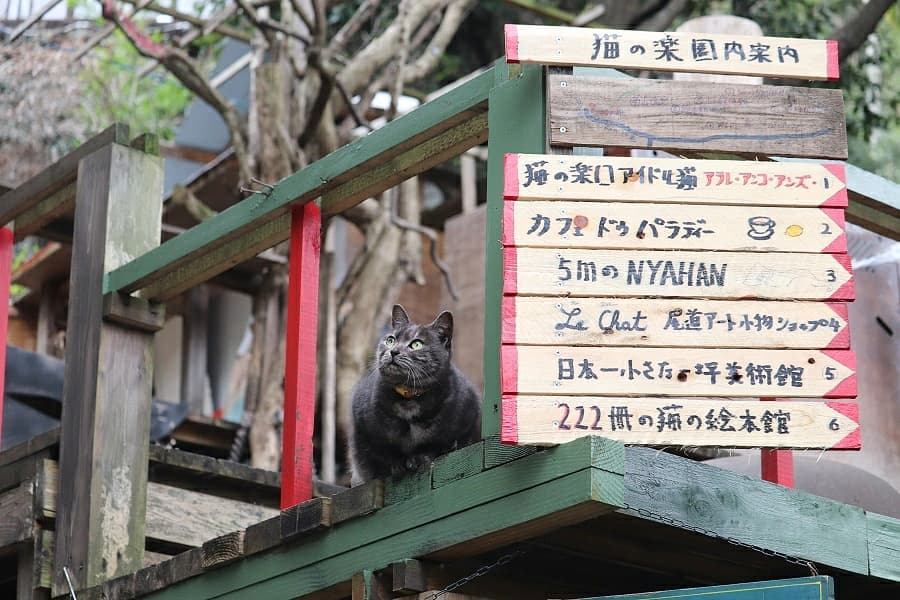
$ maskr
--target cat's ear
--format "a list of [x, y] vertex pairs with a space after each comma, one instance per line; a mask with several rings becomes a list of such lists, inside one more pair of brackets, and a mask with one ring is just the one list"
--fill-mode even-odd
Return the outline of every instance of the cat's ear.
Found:
[[393, 306], [392, 313], [392, 327], [395, 329], [407, 325], [409, 322], [409, 318], [405, 310], [401, 305], [398, 304]]
[[448, 349], [451, 343], [453, 330], [453, 319], [452, 314], [448, 311], [443, 311], [430, 325], [430, 327], [438, 332], [441, 340]]

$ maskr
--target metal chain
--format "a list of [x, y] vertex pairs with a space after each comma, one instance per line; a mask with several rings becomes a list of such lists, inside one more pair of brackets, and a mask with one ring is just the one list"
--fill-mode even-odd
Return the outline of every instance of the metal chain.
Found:
[[525, 550], [519, 549], [502, 556], [492, 563], [481, 567], [467, 576], [457, 580], [451, 583], [431, 596], [431, 600], [435, 600], [441, 596], [449, 593], [467, 584], [473, 580], [485, 575], [495, 568], [509, 563], [525, 553]]
[[712, 530], [684, 522], [678, 519], [657, 513], [645, 508], [637, 508], [625, 504], [623, 509], [634, 511], [640, 516], [720, 540], [736, 546], [752, 550], [767, 556], [781, 559], [792, 564], [807, 568], [814, 577], [819, 574], [813, 563], [790, 555], [744, 542], [735, 538], [722, 535]]

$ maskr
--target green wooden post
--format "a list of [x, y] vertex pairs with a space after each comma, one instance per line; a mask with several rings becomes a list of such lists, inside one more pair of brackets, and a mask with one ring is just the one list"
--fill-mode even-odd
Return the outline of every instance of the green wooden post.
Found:
[[503, 268], [501, 238], [502, 233], [504, 157], [505, 153], [542, 153], [546, 148], [544, 84], [543, 68], [536, 65], [524, 65], [519, 75], [510, 77], [508, 66], [502, 59], [495, 64], [495, 85], [489, 97], [488, 173], [486, 239], [485, 321], [484, 338], [484, 392], [482, 426], [483, 437], [498, 434], [500, 429], [500, 328]]
[[152, 331], [162, 321], [152, 305], [138, 298], [103, 298], [103, 275], [159, 245], [163, 186], [162, 158], [122, 145], [110, 144], [82, 158], [78, 168], [70, 298], [60, 448], [60, 471], [54, 571], [54, 595], [69, 593], [64, 567], [76, 590], [93, 586], [107, 579], [140, 569], [144, 551], [148, 445], [152, 376]]

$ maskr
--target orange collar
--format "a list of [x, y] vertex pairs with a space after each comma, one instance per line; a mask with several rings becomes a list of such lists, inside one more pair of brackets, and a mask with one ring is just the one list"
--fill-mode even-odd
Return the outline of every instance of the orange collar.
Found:
[[418, 398], [424, 394], [426, 390], [420, 390], [403, 386], [398, 386], [393, 389], [399, 394], [399, 395], [406, 399], [414, 398]]

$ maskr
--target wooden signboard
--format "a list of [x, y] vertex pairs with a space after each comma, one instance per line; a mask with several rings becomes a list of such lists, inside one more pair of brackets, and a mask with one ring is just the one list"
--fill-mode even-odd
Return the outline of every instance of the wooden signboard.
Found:
[[574, 146], [590, 146], [736, 152], [745, 155], [766, 155], [811, 157], [846, 160], [847, 144], [842, 93], [840, 89], [821, 89], [780, 86], [752, 86], [731, 84], [630, 79], [614, 79], [571, 75], [549, 74], [547, 78], [549, 136], [551, 145]]
[[696, 348], [638, 348], [563, 346], [524, 346], [502, 345], [501, 350], [501, 390], [503, 394], [632, 396], [651, 395], [679, 396], [854, 398], [857, 394], [857, 380], [855, 372], [855, 355], [850, 350], [787, 350]]
[[761, 76], [834, 81], [839, 78], [838, 45], [836, 41], [737, 35], [662, 32], [519, 25], [508, 24], [505, 28], [507, 61], [569, 66], [600, 66], [613, 68]]
[[673, 299], [586, 298], [561, 298], [506, 296], [503, 300], [501, 335], [503, 344], [617, 346], [806, 349], [847, 349], [850, 341], [846, 303], [801, 302], [725, 301]]
[[788, 401], [776, 403], [714, 399], [542, 396], [507, 395], [502, 398], [501, 440], [506, 443], [545, 445], [565, 443], [586, 435], [597, 435], [630, 444], [748, 448], [841, 449], [858, 451], [860, 444], [857, 403]]
[[727, 252], [648, 251], [528, 248], [504, 248], [504, 294], [513, 295], [638, 297], [644, 296], [703, 298], [839, 300], [852, 300], [854, 292], [852, 272], [849, 256], [845, 254], [774, 254]]
[[848, 202], [844, 164], [832, 164], [627, 157], [608, 157], [529, 154], [506, 154], [504, 166], [504, 198], [512, 200], [575, 200], [698, 204], [845, 208]]
[[636, 594], [596, 597], [582, 600], [835, 600], [835, 595], [833, 579], [827, 575], [811, 577], [706, 587]]
[[549, 201], [524, 202], [507, 200], [504, 205], [504, 245], [524, 247], [555, 247], [623, 249], [722, 250], [769, 252], [826, 253], [843, 253], [847, 248], [843, 209], [810, 209], [750, 206], [727, 206]]

